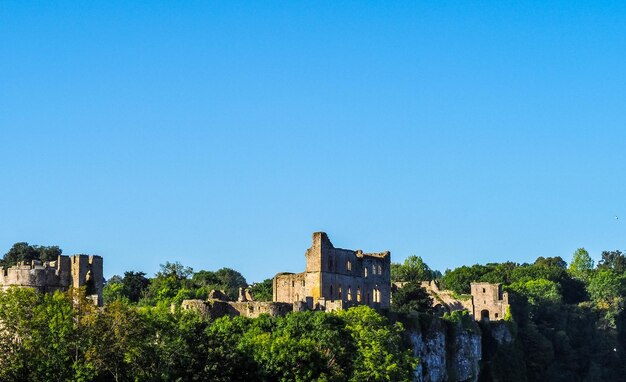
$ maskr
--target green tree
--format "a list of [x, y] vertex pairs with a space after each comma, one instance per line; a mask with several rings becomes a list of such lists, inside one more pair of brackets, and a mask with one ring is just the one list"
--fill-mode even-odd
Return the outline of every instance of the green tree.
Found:
[[583, 248], [578, 248], [574, 253], [568, 269], [568, 272], [574, 277], [583, 281], [588, 282], [590, 278], [593, 271], [594, 266], [594, 262], [588, 252]]
[[122, 280], [123, 290], [123, 294], [132, 302], [138, 302], [146, 289], [147, 289], [150, 283], [149, 279], [144, 276], [146, 275], [144, 272], [126, 271]]
[[403, 328], [400, 322], [392, 325], [388, 323], [387, 319], [379, 314], [373, 309], [366, 306], [358, 306], [337, 313], [346, 321], [346, 327], [351, 334], [357, 349], [354, 356], [354, 372], [350, 380], [355, 382], [360, 381], [407, 381], [412, 379], [412, 373], [417, 364], [417, 360], [412, 356], [412, 352], [404, 347], [402, 339]]
[[255, 283], [250, 286], [249, 289], [253, 297], [257, 301], [272, 301], [273, 297], [273, 279], [266, 279], [260, 283]]
[[0, 263], [2, 267], [6, 268], [14, 265], [21, 261], [27, 261], [38, 260], [45, 261], [56, 260], [63, 251], [57, 246], [46, 246], [30, 245], [25, 242], [19, 242], [14, 244], [8, 252], [4, 256]]
[[434, 279], [434, 273], [427, 264], [423, 261], [421, 257], [412, 255], [407, 258], [402, 264], [395, 263], [391, 265], [391, 277], [392, 281], [418, 282], [430, 280]]
[[598, 269], [611, 269], [620, 274], [626, 273], [626, 256], [623, 255], [621, 251], [617, 250], [612, 251], [603, 251], [601, 255], [601, 259], [598, 265]]
[[393, 294], [393, 300], [391, 308], [394, 311], [399, 313], [420, 312], [432, 313], [433, 309], [432, 307], [433, 301], [427, 291], [416, 282], [409, 282]]

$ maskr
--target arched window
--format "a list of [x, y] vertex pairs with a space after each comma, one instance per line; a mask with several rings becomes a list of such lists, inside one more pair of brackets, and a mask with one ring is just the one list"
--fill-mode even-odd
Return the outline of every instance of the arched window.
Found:
[[347, 300], [350, 301], [352, 300], [352, 297], [351, 286], [348, 287], [347, 296]]
[[364, 267], [364, 277], [367, 278], [368, 276], [368, 268], [366, 267]]
[[346, 264], [346, 269], [347, 271], [351, 271], [352, 269], [352, 265], [351, 261], [348, 260]]
[[380, 265], [378, 265], [378, 274], [381, 275], [382, 275], [382, 266]]
[[361, 302], [361, 291], [359, 286], [357, 289], [357, 293], [356, 298], [357, 302]]
[[339, 285], [338, 290], [338, 299], [342, 300], [340, 299], [342, 299], [342, 287], [343, 286]]
[[375, 264], [372, 264], [372, 274], [374, 274], [375, 276], [376, 272], [376, 268]]

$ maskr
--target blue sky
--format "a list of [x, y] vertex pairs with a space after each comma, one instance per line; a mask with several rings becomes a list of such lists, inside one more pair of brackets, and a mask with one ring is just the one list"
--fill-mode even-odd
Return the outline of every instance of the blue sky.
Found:
[[336, 246], [369, 251], [391, 250], [393, 262], [418, 254], [433, 268], [443, 270], [465, 264], [505, 261], [529, 262], [540, 256], [562, 256], [568, 261], [576, 247], [586, 247], [596, 259], [603, 249], [626, 249], [626, 2], [239, 2], [42, 2], [4, 1], [0, 3], [0, 252], [6, 252], [15, 241], [61, 246], [67, 254], [82, 252], [104, 255], [106, 276], [139, 269], [152, 275], [164, 261], [179, 261], [196, 269], [235, 268], [250, 281], [259, 281], [281, 271], [302, 271], [312, 231], [325, 230]]

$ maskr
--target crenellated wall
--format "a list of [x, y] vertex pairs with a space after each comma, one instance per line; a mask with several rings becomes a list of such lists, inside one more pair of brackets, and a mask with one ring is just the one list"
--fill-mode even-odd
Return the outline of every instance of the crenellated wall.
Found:
[[87, 293], [98, 305], [102, 305], [103, 273], [103, 259], [99, 256], [75, 255], [70, 257], [61, 255], [56, 260], [44, 262], [37, 260], [30, 262], [21, 262], [0, 272], [0, 288], [5, 290], [12, 286], [33, 288], [41, 292], [67, 291], [71, 287], [87, 286]]

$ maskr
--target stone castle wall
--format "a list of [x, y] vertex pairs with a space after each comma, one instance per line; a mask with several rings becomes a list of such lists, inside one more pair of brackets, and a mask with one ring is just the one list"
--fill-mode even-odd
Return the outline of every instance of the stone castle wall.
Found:
[[312, 246], [305, 252], [306, 264], [305, 272], [295, 274], [281, 273], [275, 276], [273, 283], [274, 290], [273, 301], [289, 303], [300, 301], [307, 303], [309, 309], [314, 309], [319, 306], [335, 310], [339, 306], [347, 307], [352, 305], [365, 304], [376, 308], [389, 309], [391, 296], [390, 271], [390, 252], [374, 253], [364, 253], [359, 250], [349, 250], [334, 247], [325, 233], [316, 231], [313, 235]]
[[29, 262], [21, 262], [11, 267], [1, 270], [0, 275], [0, 289], [5, 290], [12, 286], [32, 288], [42, 292], [66, 291], [71, 287], [79, 287], [86, 286], [87, 293], [98, 305], [102, 305], [102, 291], [104, 282], [103, 275], [103, 259], [99, 256], [76, 255], [72, 257], [61, 255], [54, 261], [43, 262], [36, 260]]
[[267, 314], [271, 316], [282, 316], [294, 311], [302, 311], [301, 307], [294, 304], [269, 302], [251, 301], [243, 301], [234, 302], [221, 300], [211, 299], [205, 301], [196, 299], [194, 300], [183, 300], [180, 307], [184, 310], [193, 310], [199, 312], [203, 315], [214, 319], [226, 316], [241, 316], [251, 318], [255, 318], [263, 314]]

